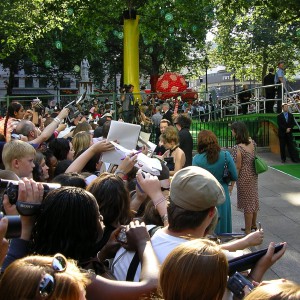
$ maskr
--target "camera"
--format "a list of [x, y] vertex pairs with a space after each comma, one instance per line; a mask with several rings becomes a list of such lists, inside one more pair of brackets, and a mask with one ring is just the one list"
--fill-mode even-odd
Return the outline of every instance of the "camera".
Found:
[[[16, 215], [12, 215], [14, 216], [5, 216], [8, 220], [8, 225], [5, 237], [8, 239], [15, 238], [19, 238], [21, 234], [21, 221], [20, 216]], [[4, 217], [3, 213], [0, 213], [0, 220]]]
[[227, 288], [239, 299], [243, 299], [243, 297], [245, 296], [243, 288], [247, 285], [251, 291], [254, 287], [252, 283], [242, 275], [240, 273], [236, 272], [234, 275], [229, 278], [227, 284]]
[[11, 137], [12, 139], [16, 140], [20, 140], [21, 138], [19, 134], [13, 133], [12, 132]]
[[[16, 204], [18, 197], [18, 187], [19, 181], [9, 180], [0, 179], [0, 188], [1, 196], [3, 197], [4, 194], [7, 194], [10, 204]], [[44, 188], [44, 192], [43, 197], [44, 199], [46, 196], [50, 191], [58, 188], [62, 186], [60, 184], [52, 183], [42, 183]]]
[[125, 244], [127, 243], [127, 239], [126, 230], [125, 228], [122, 228], [118, 236], [117, 237], [117, 241], [118, 241]]

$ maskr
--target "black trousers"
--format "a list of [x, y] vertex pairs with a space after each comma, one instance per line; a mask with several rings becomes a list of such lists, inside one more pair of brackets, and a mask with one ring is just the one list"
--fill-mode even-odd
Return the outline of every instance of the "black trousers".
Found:
[[287, 133], [283, 136], [281, 136], [279, 137], [280, 147], [281, 160], [284, 161], [286, 160], [286, 152], [285, 150], [287, 145], [287, 147], [291, 160], [294, 162], [298, 162], [299, 160], [299, 156], [297, 150], [294, 145], [293, 141], [293, 137], [292, 133]]
[[266, 91], [266, 101], [267, 99], [266, 103], [265, 108], [266, 106], [266, 113], [274, 113], [273, 108], [275, 103], [274, 98], [275, 100], [275, 89], [273, 92], [273, 90], [271, 91]]
[[280, 114], [282, 111], [282, 86], [280, 85], [281, 86], [277, 86], [277, 100], [278, 98], [277, 103], [277, 114]]
[[248, 112], [248, 104], [241, 103], [242, 110], [242, 114], [246, 115]]

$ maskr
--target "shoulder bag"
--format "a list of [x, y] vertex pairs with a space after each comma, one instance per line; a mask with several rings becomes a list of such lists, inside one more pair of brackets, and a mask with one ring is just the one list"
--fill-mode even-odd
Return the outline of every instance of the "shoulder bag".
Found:
[[260, 174], [266, 172], [268, 170], [268, 166], [266, 162], [261, 158], [257, 155], [256, 148], [255, 146], [255, 153], [254, 164], [255, 172], [256, 174]]
[[228, 168], [227, 159], [227, 154], [225, 150], [224, 152], [225, 156], [225, 160], [224, 167], [223, 176], [222, 178], [223, 182], [227, 184], [228, 185], [232, 180], [231, 174]]

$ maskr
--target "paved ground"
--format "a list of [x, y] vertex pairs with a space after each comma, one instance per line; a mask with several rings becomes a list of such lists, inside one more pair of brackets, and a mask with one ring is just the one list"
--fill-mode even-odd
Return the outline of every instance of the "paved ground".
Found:
[[[264, 230], [264, 242], [260, 247], [255, 247], [251, 250], [266, 248], [271, 241], [278, 242], [285, 241], [289, 244], [286, 253], [266, 274], [264, 279], [286, 278], [300, 283], [300, 192], [300, 180], [282, 173], [277, 170], [269, 168], [267, 172], [259, 175], [259, 188], [260, 210], [258, 216], [258, 221], [260, 221]], [[234, 189], [231, 199], [232, 203], [233, 232], [241, 232], [240, 228], [244, 226], [244, 221], [243, 214], [236, 209], [236, 189]], [[259, 153], [260, 156], [266, 160], [269, 166], [281, 164], [280, 160], [280, 156], [270, 153]], [[291, 163], [288, 159], [286, 163]]]

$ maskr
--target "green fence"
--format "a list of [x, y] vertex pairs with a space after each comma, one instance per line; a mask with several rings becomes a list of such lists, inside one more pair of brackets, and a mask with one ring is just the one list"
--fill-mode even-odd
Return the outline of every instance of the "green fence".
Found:
[[[194, 150], [197, 150], [197, 141], [198, 133], [202, 130], [209, 130], [213, 131], [216, 135], [218, 139], [219, 145], [223, 148], [232, 148], [235, 144], [235, 140], [232, 136], [230, 125], [236, 120], [232, 119], [233, 120], [224, 120], [205, 122], [201, 122], [193, 120], [190, 130], [193, 138]], [[269, 121], [262, 117], [258, 117], [250, 119], [239, 120], [244, 122], [248, 129], [250, 137], [256, 142], [258, 147], [269, 147]], [[153, 127], [150, 139], [153, 142], [155, 142], [155, 132]]]

